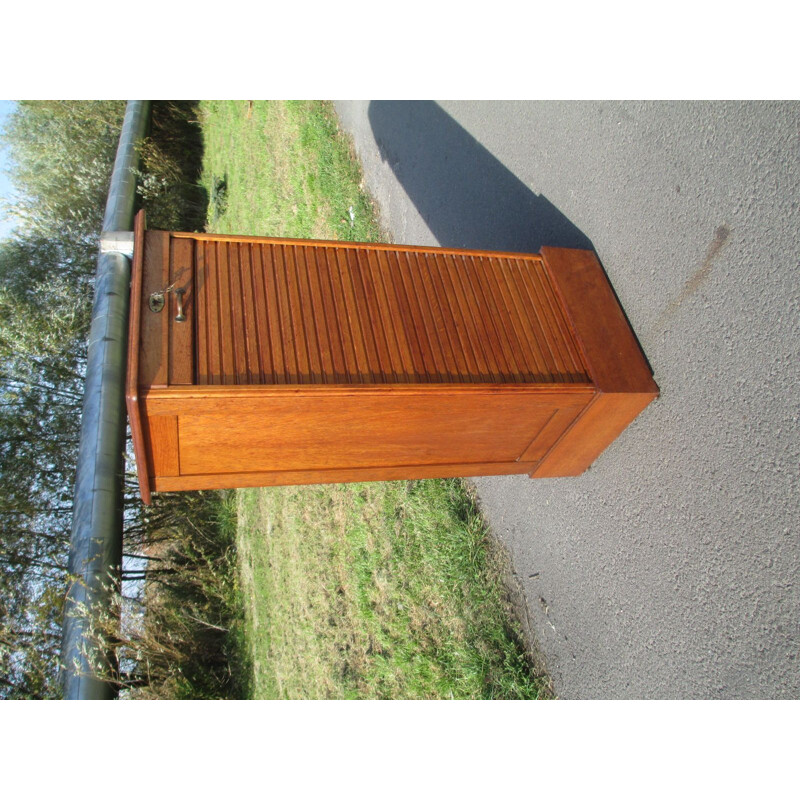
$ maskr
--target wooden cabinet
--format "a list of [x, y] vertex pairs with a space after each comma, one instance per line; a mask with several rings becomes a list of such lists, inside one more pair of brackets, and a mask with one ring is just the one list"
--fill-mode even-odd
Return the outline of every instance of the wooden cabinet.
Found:
[[154, 491], [522, 473], [537, 478], [581, 473], [659, 392], [646, 362], [599, 263], [592, 252], [547, 248], [537, 255], [368, 244], [146, 231], [141, 212], [136, 220], [127, 398], [142, 496], [146, 503]]

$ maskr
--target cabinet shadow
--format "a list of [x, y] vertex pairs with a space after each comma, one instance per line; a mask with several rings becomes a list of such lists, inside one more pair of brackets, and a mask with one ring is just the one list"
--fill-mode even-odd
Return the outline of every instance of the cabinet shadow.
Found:
[[434, 101], [371, 101], [368, 116], [376, 142], [382, 157], [389, 165], [423, 219], [441, 246], [534, 253], [538, 252], [542, 245], [593, 250], [592, 241], [546, 198], [533, 192]]

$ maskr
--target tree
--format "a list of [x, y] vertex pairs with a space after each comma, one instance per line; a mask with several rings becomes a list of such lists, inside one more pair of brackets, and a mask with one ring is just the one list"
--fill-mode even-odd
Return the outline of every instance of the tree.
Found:
[[10, 177], [23, 196], [11, 211], [19, 220], [24, 230], [58, 241], [87, 246], [95, 245], [100, 232], [106, 197], [125, 107], [125, 101], [22, 101], [7, 122], [3, 137], [11, 155]]
[[72, 495], [76, 465], [97, 241], [125, 103], [57, 102], [21, 102], [3, 132], [12, 157], [11, 175], [23, 197], [14, 211], [23, 232], [0, 246], [0, 560], [0, 697], [51, 697], [59, 695], [58, 670], [61, 619], [72, 514]]

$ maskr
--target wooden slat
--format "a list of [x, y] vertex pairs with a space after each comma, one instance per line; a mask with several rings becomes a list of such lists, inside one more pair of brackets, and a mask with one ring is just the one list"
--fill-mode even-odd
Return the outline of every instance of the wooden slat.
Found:
[[522, 382], [533, 381], [536, 370], [534, 363], [526, 361], [515, 338], [509, 312], [507, 308], [495, 274], [494, 268], [491, 264], [473, 257], [480, 283], [484, 290], [483, 295], [487, 303], [488, 312], [494, 323], [497, 331], [501, 349], [511, 374], [519, 376]]
[[404, 367], [395, 329], [390, 310], [384, 276], [375, 250], [366, 250], [366, 256], [369, 278], [373, 291], [370, 298], [374, 300], [377, 310], [376, 317], [379, 321], [386, 343], [393, 382], [408, 382], [408, 375]]
[[206, 281], [206, 290], [203, 296], [207, 311], [208, 372], [206, 382], [212, 384], [223, 384], [223, 371], [222, 352], [220, 340], [221, 333], [220, 312], [220, 278], [217, 263], [217, 243], [211, 242], [205, 247]]
[[510, 367], [490, 309], [490, 304], [483, 284], [480, 279], [480, 274], [485, 270], [476, 268], [474, 258], [465, 255], [462, 259], [462, 279], [468, 285], [470, 293], [476, 298], [472, 305], [472, 312], [475, 318], [475, 323], [479, 328], [479, 334], [486, 343], [486, 349], [492, 375], [501, 376], [504, 381], [513, 382], [521, 379]]
[[440, 307], [434, 295], [433, 280], [429, 263], [424, 259], [420, 259], [418, 253], [408, 253], [407, 257], [409, 285], [408, 292], [409, 297], [413, 295], [418, 304], [424, 321], [423, 326], [426, 335], [424, 348], [427, 344], [428, 352], [426, 357], [434, 363], [432, 371], [428, 373], [435, 381], [445, 383], [460, 380], [454, 352], [448, 338]]
[[[506, 264], [508, 282], [520, 320], [521, 329], [532, 350], [541, 355], [546, 372], [559, 382], [566, 381], [566, 371], [560, 362], [557, 348], [552, 340], [553, 332], [547, 313], [545, 298], [539, 297], [536, 292], [528, 293], [526, 284], [530, 279], [530, 275], [524, 275], [518, 269], [516, 259], [507, 259]], [[528, 314], [524, 313], [527, 306]]]
[[334, 383], [345, 383], [349, 382], [345, 364], [342, 330], [336, 307], [334, 302], [327, 254], [329, 250], [325, 248], [316, 248], [309, 253], [309, 260], [316, 262], [316, 272], [319, 282], [319, 289], [321, 304], [322, 321], [325, 327], [327, 343], [330, 350], [332, 369], [330, 377]]
[[337, 306], [345, 319], [342, 324], [346, 326], [346, 338], [349, 343], [348, 372], [353, 383], [361, 383], [370, 381], [369, 362], [366, 350], [363, 332], [359, 318], [352, 277], [346, 261], [346, 254], [340, 250], [334, 250], [332, 257], [332, 267], [335, 271], [334, 290]]
[[469, 304], [465, 298], [452, 255], [443, 252], [437, 259], [437, 263], [441, 266], [443, 279], [445, 283], [445, 291], [449, 292], [452, 299], [451, 309], [455, 316], [456, 324], [465, 353], [471, 379], [486, 382], [490, 381], [489, 371], [486, 366], [480, 339], [476, 333], [469, 317]]
[[538, 310], [541, 335], [550, 359], [549, 363], [554, 374], [559, 381], [568, 382], [572, 380], [574, 368], [570, 365], [567, 352], [562, 343], [564, 333], [560, 330], [551, 302], [552, 292], [547, 292], [539, 280], [538, 269], [525, 269], [517, 259], [510, 261], [511, 271], [523, 302], [527, 301], [534, 308]]
[[365, 283], [361, 265], [358, 260], [358, 254], [352, 250], [343, 250], [343, 254], [346, 258], [348, 273], [351, 278], [353, 293], [356, 303], [356, 313], [364, 344], [370, 378], [370, 382], [377, 383], [381, 382], [386, 374], [384, 369], [379, 340], [381, 330], [379, 321], [374, 320], [365, 287]]
[[237, 384], [245, 384], [250, 382], [249, 375], [247, 352], [248, 347], [245, 323], [244, 290], [242, 279], [241, 254], [243, 244], [238, 244], [229, 248], [229, 266], [230, 302], [229, 311], [234, 344], [234, 368], [235, 380]]
[[255, 323], [257, 333], [261, 375], [261, 381], [265, 383], [275, 383], [275, 374], [272, 357], [272, 344], [267, 316], [266, 288], [262, 258], [262, 248], [257, 245], [251, 245], [251, 262], [256, 319]]
[[271, 249], [271, 261], [274, 274], [274, 285], [277, 296], [277, 303], [280, 328], [280, 337], [283, 360], [282, 367], [286, 383], [296, 383], [298, 372], [297, 349], [294, 332], [288, 288], [285, 247], [280, 244]]
[[441, 263], [441, 258], [435, 254], [425, 259], [434, 290], [431, 295], [437, 306], [453, 356], [458, 376], [463, 381], [469, 381], [469, 377], [474, 368], [468, 361], [467, 347], [463, 329], [463, 325], [459, 326], [457, 310], [457, 305], [451, 291], [449, 291]]
[[399, 304], [395, 281], [396, 277], [389, 263], [387, 251], [376, 250], [374, 256], [387, 308], [386, 325], [391, 334], [391, 339], [394, 343], [399, 361], [397, 363], [402, 379], [412, 382], [417, 382], [418, 378], [414, 364], [414, 360], [406, 323]]
[[348, 311], [344, 296], [344, 292], [336, 250], [332, 249], [325, 251], [328, 281], [332, 302], [336, 317], [344, 364], [343, 366], [346, 383], [359, 383], [359, 371], [356, 356], [354, 340], [351, 327], [351, 315]]
[[285, 260], [285, 278], [291, 327], [293, 338], [297, 370], [291, 382], [296, 383], [308, 383], [312, 381], [312, 373], [319, 374], [319, 367], [315, 362], [312, 370], [311, 358], [317, 348], [313, 342], [313, 329], [307, 324], [309, 315], [304, 307], [306, 303], [308, 295], [301, 287], [304, 283], [301, 279], [301, 272], [305, 268], [300, 266], [299, 248], [284, 248], [283, 253]]
[[276, 274], [276, 267], [274, 261], [274, 248], [265, 245], [260, 248], [266, 295], [266, 311], [269, 328], [271, 351], [272, 356], [271, 361], [275, 384], [281, 384], [286, 383], [286, 361], [283, 350], [282, 328], [279, 307]]
[[261, 383], [264, 379], [261, 363], [260, 348], [260, 338], [258, 334], [257, 319], [257, 307], [255, 296], [251, 246], [247, 244], [242, 244], [239, 249], [240, 278], [242, 291], [242, 301], [241, 310], [243, 317], [246, 367], [247, 371], [247, 383]]
[[403, 270], [400, 265], [400, 257], [397, 253], [398, 270], [401, 274], [407, 299], [412, 313], [425, 368], [424, 374], [431, 377], [435, 382], [447, 382], [448, 374], [446, 355], [439, 336], [439, 328], [429, 299], [430, 287], [426, 270], [421, 269], [417, 254], [408, 254], [406, 258], [407, 268]]
[[169, 356], [168, 373], [170, 385], [184, 384], [193, 384], [195, 380], [194, 362], [195, 358], [195, 330], [194, 323], [195, 307], [194, 274], [195, 270], [194, 255], [194, 242], [190, 240], [172, 238], [170, 244], [169, 284], [176, 290], [182, 290], [181, 303], [186, 320], [178, 323], [175, 319], [177, 313], [178, 295], [174, 291], [165, 295], [166, 305], [161, 313], [167, 316], [169, 332]]
[[548, 273], [543, 263], [533, 265], [522, 262], [521, 266], [522, 270], [529, 273], [535, 285], [534, 292], [545, 298], [550, 308], [557, 327], [557, 344], [566, 351], [568, 361], [575, 381], [583, 381], [588, 380], [587, 368], [581, 357], [576, 339], [566, 316], [565, 311], [553, 286]]
[[431, 365], [426, 364], [425, 354], [426, 350], [421, 343], [421, 337], [425, 323], [412, 304], [412, 298], [416, 293], [412, 285], [410, 292], [407, 283], [410, 279], [410, 267], [408, 259], [404, 253], [402, 259], [399, 253], [387, 252], [379, 255], [386, 261], [388, 273], [392, 285], [398, 316], [396, 324], [403, 333], [411, 358], [410, 371], [415, 381], [419, 381], [423, 376], [431, 374], [433, 370]]
[[465, 256], [451, 254], [447, 256], [447, 261], [453, 264], [453, 272], [455, 279], [458, 283], [465, 310], [465, 318], [472, 334], [472, 339], [477, 342], [475, 351], [479, 358], [481, 366], [479, 371], [483, 379], [487, 381], [495, 379], [510, 380], [509, 376], [505, 375], [501, 367], [491, 338], [483, 320], [482, 307], [482, 297], [478, 292], [473, 284], [469, 274], [469, 265]]
[[195, 291], [195, 331], [196, 353], [196, 380], [198, 384], [208, 384], [209, 368], [208, 335], [208, 316], [207, 285], [208, 277], [206, 265], [206, 244], [202, 242], [195, 242], [195, 273], [194, 277]]

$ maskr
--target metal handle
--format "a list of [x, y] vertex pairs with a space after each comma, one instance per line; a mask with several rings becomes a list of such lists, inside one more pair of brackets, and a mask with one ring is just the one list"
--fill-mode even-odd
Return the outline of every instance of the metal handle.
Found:
[[183, 295], [185, 291], [184, 289], [177, 289], [172, 291], [176, 295], [177, 305], [177, 313], [174, 319], [177, 322], [184, 322], [186, 318], [183, 311]]

